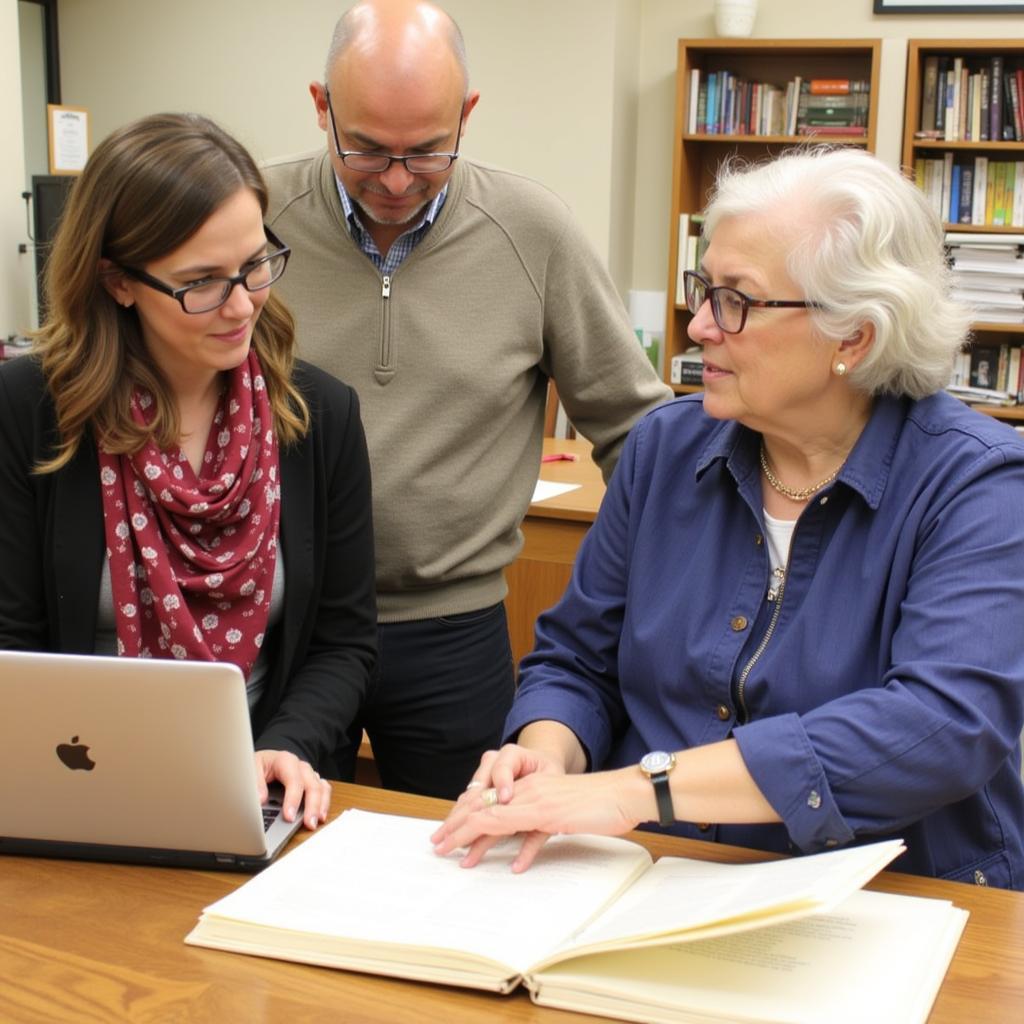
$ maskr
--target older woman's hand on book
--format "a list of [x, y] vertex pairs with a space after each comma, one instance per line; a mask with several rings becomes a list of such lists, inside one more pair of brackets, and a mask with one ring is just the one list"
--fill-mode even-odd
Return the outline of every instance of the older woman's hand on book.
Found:
[[[633, 768], [590, 774], [564, 774], [541, 752], [509, 744], [490, 760], [490, 781], [497, 782], [495, 771], [513, 766], [517, 769], [531, 764], [539, 766], [532, 771], [518, 775], [510, 789], [470, 784], [440, 828], [431, 836], [437, 854], [446, 855], [462, 847], [469, 847], [460, 864], [473, 868], [501, 837], [522, 834], [523, 843], [511, 866], [514, 873], [526, 871], [550, 835], [585, 833], [620, 835], [632, 830], [646, 818], [643, 809], [649, 800], [650, 784]], [[484, 758], [473, 782], [486, 782]]]

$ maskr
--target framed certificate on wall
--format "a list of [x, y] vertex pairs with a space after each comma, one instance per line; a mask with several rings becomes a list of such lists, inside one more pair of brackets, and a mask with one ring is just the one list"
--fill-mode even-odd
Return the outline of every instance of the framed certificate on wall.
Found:
[[943, 13], [950, 14], [1015, 13], [1024, 11], [1024, 3], [1019, 0], [874, 0], [873, 12], [881, 14], [939, 14]]
[[79, 174], [84, 167], [89, 153], [89, 121], [88, 112], [85, 108], [51, 104], [47, 104], [47, 111], [49, 154], [49, 171], [51, 175], [70, 174]]

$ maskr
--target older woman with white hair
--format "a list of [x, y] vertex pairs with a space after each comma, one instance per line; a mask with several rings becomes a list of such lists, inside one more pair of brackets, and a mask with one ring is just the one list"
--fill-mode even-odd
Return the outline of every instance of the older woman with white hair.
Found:
[[900, 835], [908, 845], [897, 870], [1009, 888], [1024, 888], [1024, 805], [1019, 738], [1024, 720], [1024, 443], [1009, 427], [967, 408], [942, 390], [967, 330], [967, 312], [950, 301], [940, 225], [914, 185], [866, 153], [841, 149], [798, 151], [753, 168], [723, 170], [704, 220], [709, 243], [700, 270], [686, 274], [691, 339], [702, 346], [704, 392], [653, 410], [635, 426], [562, 602], [538, 622], [536, 649], [523, 661], [519, 691], [506, 725], [507, 746], [487, 754], [433, 842], [442, 855], [468, 844], [461, 863], [472, 867], [501, 834], [526, 835], [512, 868], [524, 871], [550, 833], [617, 833], [654, 821], [677, 835], [784, 852], [810, 852]]

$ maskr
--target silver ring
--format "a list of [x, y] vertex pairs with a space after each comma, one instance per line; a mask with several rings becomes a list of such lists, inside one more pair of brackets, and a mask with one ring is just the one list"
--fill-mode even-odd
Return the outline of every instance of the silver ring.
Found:
[[320, 780], [321, 778], [320, 774], [315, 772], [314, 774], [317, 780]]
[[476, 788], [483, 787], [484, 783], [480, 781], [476, 780], [471, 780], [466, 787], [466, 791], [470, 791]]
[[493, 787], [482, 790], [480, 796], [485, 807], [495, 806], [498, 802], [498, 796], [497, 789]]

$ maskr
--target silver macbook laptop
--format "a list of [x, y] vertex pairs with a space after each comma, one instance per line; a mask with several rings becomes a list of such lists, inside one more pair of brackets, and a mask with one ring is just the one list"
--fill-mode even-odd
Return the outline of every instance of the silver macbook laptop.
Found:
[[0, 651], [0, 852], [208, 868], [256, 870], [270, 862], [302, 822], [286, 823], [279, 806], [259, 806], [251, 727], [242, 671], [230, 664]]

